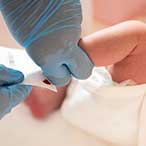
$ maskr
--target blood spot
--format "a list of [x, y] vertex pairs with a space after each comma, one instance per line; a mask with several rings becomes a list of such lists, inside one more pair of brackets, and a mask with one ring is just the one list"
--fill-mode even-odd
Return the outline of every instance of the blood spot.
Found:
[[42, 82], [48, 85], [52, 84], [46, 79]]

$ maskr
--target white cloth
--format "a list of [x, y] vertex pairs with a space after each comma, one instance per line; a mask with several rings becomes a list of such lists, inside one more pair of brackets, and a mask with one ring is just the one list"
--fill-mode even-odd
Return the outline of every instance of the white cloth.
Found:
[[[91, 135], [97, 139], [100, 144], [96, 146], [104, 145], [105, 146], [146, 146], [145, 140], [146, 134], [145, 129], [146, 131], [146, 116], [144, 116], [146, 112], [146, 84], [133, 86], [114, 85], [109, 78], [105, 81], [105, 77], [98, 74], [100, 69], [98, 69], [96, 74], [91, 78], [86, 81], [81, 81], [72, 85], [68, 93], [68, 97], [64, 103], [61, 110], [63, 115], [64, 119], [75, 127], [82, 130], [86, 133]], [[102, 84], [97, 86], [94, 81], [99, 78], [100, 78]], [[102, 74], [106, 75], [106, 73], [102, 68], [100, 72], [105, 72]]]
[[69, 123], [65, 121], [60, 112], [60, 111], [53, 113], [45, 120], [38, 120], [34, 119], [30, 113], [27, 107], [26, 108], [23, 104], [18, 106], [12, 112], [4, 117], [0, 122], [0, 135], [1, 139], [0, 142], [0, 146], [98, 146], [98, 144], [95, 138], [91, 136], [87, 135], [82, 131], [76, 128], [72, 127]]

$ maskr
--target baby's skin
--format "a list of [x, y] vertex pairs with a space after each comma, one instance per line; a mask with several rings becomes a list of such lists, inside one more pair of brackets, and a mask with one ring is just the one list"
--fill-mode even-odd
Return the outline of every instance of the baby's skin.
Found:
[[[79, 43], [79, 46], [84, 49], [92, 61], [97, 67], [102, 66], [109, 66], [109, 71], [112, 77], [113, 81], [120, 82], [131, 79], [133, 81], [137, 84], [142, 84], [146, 83], [146, 24], [138, 21], [127, 21], [117, 25], [107, 28], [92, 34], [81, 39]], [[57, 108], [59, 108], [66, 94], [68, 85], [65, 87], [58, 88], [58, 93], [55, 94], [48, 90], [34, 87], [33, 91], [27, 99], [26, 102], [29, 106], [31, 110], [33, 115], [38, 118], [42, 118], [46, 117], [49, 113]], [[36, 115], [41, 109], [41, 114]], [[37, 93], [41, 93], [41, 95]]]
[[138, 21], [127, 21], [100, 31], [99, 31], [81, 39], [80, 44], [80, 45], [87, 53], [92, 61], [94, 62], [95, 66], [109, 66], [109, 70], [114, 81], [119, 82], [130, 79], [134, 81], [137, 84], [142, 84], [146, 83], [146, 24]]

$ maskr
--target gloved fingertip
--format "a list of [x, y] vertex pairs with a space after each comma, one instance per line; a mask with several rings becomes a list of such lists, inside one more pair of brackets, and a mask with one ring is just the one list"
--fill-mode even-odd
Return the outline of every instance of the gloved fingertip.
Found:
[[24, 80], [24, 76], [22, 72], [16, 70], [10, 69], [10, 76], [12, 79], [12, 76], [14, 81], [12, 81], [16, 83], [20, 83]]
[[72, 60], [69, 60], [67, 65], [69, 69], [73, 76], [79, 79], [83, 80], [89, 78], [91, 76], [94, 66], [94, 65], [90, 59], [87, 55], [82, 49], [78, 47], [75, 52], [74, 57]]
[[0, 79], [0, 85], [6, 85], [18, 83], [22, 82], [24, 78], [24, 76], [22, 72], [9, 68], [5, 67], [4, 65], [0, 65], [0, 76], [1, 74]]

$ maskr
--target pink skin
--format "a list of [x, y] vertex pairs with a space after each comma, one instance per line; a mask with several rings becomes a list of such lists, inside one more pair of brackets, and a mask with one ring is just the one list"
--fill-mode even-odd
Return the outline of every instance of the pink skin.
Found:
[[[141, 22], [135, 21], [129, 21], [122, 23], [97, 32], [90, 35], [81, 39], [79, 43], [80, 47], [83, 48], [93, 62], [97, 66], [109, 66], [109, 71], [114, 81], [119, 82], [130, 79], [137, 83], [137, 84], [141, 84], [146, 83], [146, 24]], [[48, 90], [35, 87], [30, 95], [27, 99], [26, 102], [35, 117], [42, 118], [46, 116], [51, 112], [60, 107], [61, 104], [65, 97], [68, 86], [64, 87], [58, 89], [58, 93], [54, 93]]]
[[57, 110], [61, 105], [66, 95], [67, 87], [62, 87], [58, 88], [58, 92], [56, 93], [50, 90], [43, 88], [37, 87], [33, 87], [32, 91], [28, 97], [26, 98], [25, 102], [28, 107], [29, 107], [32, 114], [35, 118], [40, 119], [47, 117], [47, 116], [55, 110]]
[[93, 9], [92, 8], [94, 18], [99, 22], [100, 20], [100, 22], [108, 25], [115, 24], [119, 23], [123, 21], [134, 19], [134, 18], [145, 17], [146, 13], [145, 14], [146, 6], [146, 1], [144, 0], [125, 0], [127, 1], [121, 0], [91, 0]]
[[114, 81], [119, 82], [130, 79], [137, 83], [137, 84], [141, 84], [146, 83], [146, 24], [138, 21], [127, 21], [100, 31], [99, 31], [88, 36], [80, 40], [80, 45], [85, 51], [89, 56], [96, 66], [109, 66], [109, 70], [111, 74]]

